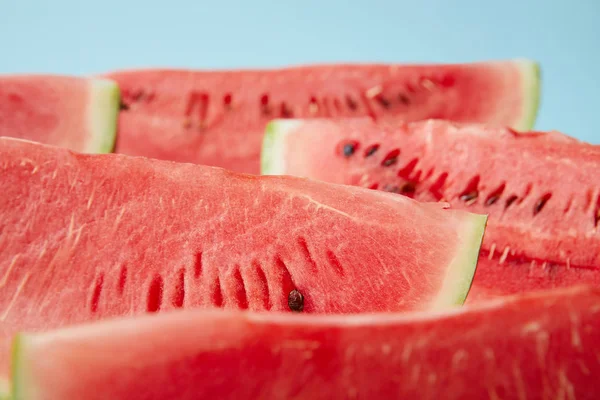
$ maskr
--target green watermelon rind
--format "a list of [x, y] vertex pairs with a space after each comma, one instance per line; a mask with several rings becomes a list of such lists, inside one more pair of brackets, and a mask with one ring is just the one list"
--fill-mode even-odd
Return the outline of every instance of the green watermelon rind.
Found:
[[528, 131], [534, 128], [540, 106], [541, 88], [541, 69], [539, 63], [531, 60], [524, 59], [515, 61], [518, 65], [522, 79], [522, 90], [523, 100], [522, 118], [513, 125], [511, 128], [522, 131]]
[[11, 360], [11, 389], [10, 387], [11, 393], [10, 400], [22, 400], [29, 399], [34, 400], [26, 393], [24, 393], [24, 389], [27, 388], [26, 381], [23, 375], [25, 369], [23, 365], [23, 338], [22, 334], [16, 334], [12, 343]]
[[86, 153], [113, 153], [116, 142], [118, 118], [119, 114], [121, 97], [119, 85], [116, 82], [108, 79], [98, 78], [93, 78], [90, 83], [90, 96], [89, 100], [87, 120], [89, 127], [90, 136], [83, 150]]
[[3, 378], [5, 377], [0, 377], [0, 400], [11, 400], [10, 384], [8, 380], [9, 379]]
[[466, 300], [473, 282], [485, 231], [487, 224], [488, 216], [483, 214], [467, 213], [469, 215], [465, 220], [463, 225], [459, 231], [459, 235], [462, 240], [463, 245], [457, 247], [457, 252], [454, 258], [450, 264], [446, 269], [446, 273], [441, 287], [438, 293], [429, 306], [427, 310], [444, 310], [450, 307], [463, 305]]

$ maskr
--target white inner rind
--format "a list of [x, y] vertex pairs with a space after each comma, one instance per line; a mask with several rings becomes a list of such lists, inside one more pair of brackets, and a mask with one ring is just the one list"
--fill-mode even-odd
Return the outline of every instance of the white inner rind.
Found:
[[113, 151], [116, 142], [117, 126], [120, 102], [120, 90], [116, 82], [106, 79], [94, 79], [90, 84], [89, 99], [89, 103], [87, 111], [90, 135], [84, 146], [83, 152], [88, 153], [109, 153]]
[[428, 310], [442, 310], [454, 305], [459, 306], [464, 303], [470, 290], [476, 270], [480, 251], [487, 222], [487, 215], [470, 213], [470, 215], [465, 221], [459, 233], [462, 243], [456, 247], [457, 251], [453, 259], [446, 269], [446, 274], [438, 294], [432, 301]]
[[261, 175], [286, 175], [286, 164], [284, 155], [287, 154], [286, 149], [286, 140], [289, 134], [295, 130], [295, 128], [302, 124], [303, 120], [273, 120], [266, 126], [261, 153]]

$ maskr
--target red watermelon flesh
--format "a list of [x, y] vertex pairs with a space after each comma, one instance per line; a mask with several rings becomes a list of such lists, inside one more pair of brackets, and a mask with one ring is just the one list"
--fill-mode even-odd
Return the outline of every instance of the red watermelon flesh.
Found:
[[120, 97], [119, 89], [115, 82], [105, 79], [95, 79], [69, 76], [47, 75], [0, 75], [0, 136], [19, 138], [67, 148], [81, 152], [92, 153], [103, 153], [112, 151], [114, 147], [119, 109]]
[[[155, 160], [114, 154], [84, 155], [64, 149], [11, 139], [0, 139], [1, 174], [0, 223], [0, 332], [6, 339], [18, 329], [40, 330], [112, 316], [129, 315], [187, 307], [219, 307], [239, 309], [328, 313], [438, 309], [462, 304], [470, 286], [487, 217], [451, 209], [440, 203], [425, 204], [406, 198], [349, 186], [341, 186], [291, 177], [264, 177], [234, 173], [220, 168]], [[7, 346], [0, 346], [0, 362], [5, 361]]]
[[116, 152], [155, 158], [219, 166], [235, 171], [258, 174], [261, 142], [265, 126], [273, 118], [295, 118], [354, 116], [368, 116], [378, 119], [401, 116], [406, 119], [442, 118], [459, 121], [484, 122], [526, 129], [532, 128], [538, 107], [539, 89], [539, 70], [536, 62], [525, 60], [500, 61], [445, 65], [441, 64], [411, 65], [388, 64], [370, 65], [318, 65], [265, 70], [233, 70], [199, 71], [150, 69], [112, 72], [106, 75], [120, 84], [125, 110], [120, 114]]
[[15, 400], [94, 399], [126, 400], [301, 399], [428, 399], [432, 400], [497, 399], [600, 399], [599, 373], [600, 317], [600, 292], [596, 289], [578, 287], [522, 295], [437, 314], [433, 313], [338, 315], [299, 315], [234, 311], [184, 310], [157, 315], [104, 321], [41, 334], [25, 334], [17, 338], [13, 354]]
[[582, 142], [557, 132], [535, 132], [519, 133], [511, 129], [436, 120], [407, 123], [402, 121], [377, 123], [365, 118], [320, 120], [274, 121], [265, 138], [263, 169], [264, 174], [289, 174], [337, 183], [361, 186], [403, 194], [421, 201], [444, 201], [456, 208], [490, 215], [480, 255], [477, 272], [469, 300], [530, 290], [566, 286], [582, 282], [600, 285], [600, 187], [595, 178], [600, 166], [600, 147]]

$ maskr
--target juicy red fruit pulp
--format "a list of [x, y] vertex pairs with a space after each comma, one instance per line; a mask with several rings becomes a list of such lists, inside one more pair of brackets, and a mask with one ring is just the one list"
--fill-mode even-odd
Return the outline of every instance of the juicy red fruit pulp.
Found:
[[114, 72], [106, 75], [120, 84], [123, 98], [123, 111], [120, 116], [116, 151], [133, 155], [218, 166], [241, 172], [259, 174], [260, 145], [266, 123], [275, 118], [302, 118], [368, 116], [374, 119], [402, 116], [406, 121], [435, 117], [458, 121], [487, 122], [513, 126], [523, 124], [527, 117], [523, 115], [530, 99], [523, 94], [530, 83], [523, 71], [523, 64], [516, 61], [496, 62], [446, 65], [326, 65], [267, 70], [210, 71], [148, 70]]
[[[594, 178], [600, 167], [600, 147], [580, 142], [556, 132], [536, 132], [520, 133], [510, 129], [471, 124], [461, 124], [438, 120], [408, 123], [401, 121], [374, 122], [367, 119], [338, 119], [334, 120], [307, 120], [291, 123], [288, 134], [281, 134], [285, 144], [282, 173], [359, 186], [400, 194], [422, 201], [444, 201], [456, 208], [489, 215], [473, 287], [469, 295], [469, 301], [500, 295], [544, 288], [567, 286], [582, 282], [600, 285], [600, 189]], [[274, 135], [279, 135], [276, 121]]]

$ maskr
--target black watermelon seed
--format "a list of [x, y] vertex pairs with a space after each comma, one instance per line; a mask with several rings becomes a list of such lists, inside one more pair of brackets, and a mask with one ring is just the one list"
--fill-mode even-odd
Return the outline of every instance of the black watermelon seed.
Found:
[[303, 296], [298, 290], [294, 289], [289, 293], [288, 298], [288, 305], [291, 311], [298, 312], [302, 312], [304, 307], [304, 298]]
[[461, 195], [460, 198], [460, 200], [467, 202], [476, 199], [478, 196], [478, 192], [476, 191], [472, 191]]
[[343, 154], [345, 157], [349, 157], [353, 155], [354, 154], [356, 149], [356, 145], [353, 143], [348, 143], [343, 146]]
[[129, 110], [130, 107], [125, 103], [122, 101], [121, 101], [119, 106], [120, 110], [127, 111], [125, 110]]
[[379, 149], [379, 145], [375, 144], [367, 148], [365, 152], [365, 157], [367, 157], [371, 156]]
[[487, 199], [485, 204], [486, 206], [490, 206], [497, 202], [497, 201], [499, 198], [499, 196], [495, 195], [497, 196], [492, 196]]
[[390, 166], [396, 163], [397, 161], [397, 157], [386, 158], [382, 163], [382, 166]]

